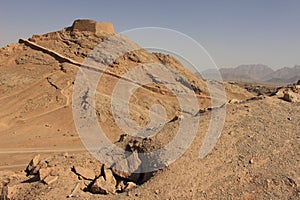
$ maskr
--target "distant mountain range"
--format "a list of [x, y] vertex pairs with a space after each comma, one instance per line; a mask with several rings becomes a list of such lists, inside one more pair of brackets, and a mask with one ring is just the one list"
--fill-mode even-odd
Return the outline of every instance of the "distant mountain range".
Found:
[[[297, 80], [300, 80], [300, 65], [296, 65], [290, 68], [289, 67], [285, 67], [277, 70], [273, 70], [273, 69], [265, 65], [259, 64], [255, 64], [251, 65], [241, 65], [237, 67], [233, 68], [219, 68], [219, 72], [224, 80], [231, 81], [244, 81], [259, 82], [280, 83], [284, 83], [284, 84], [297, 82]], [[217, 69], [207, 69], [209, 70], [202, 71], [201, 74], [197, 73], [197, 74], [205, 79], [217, 79], [218, 75]]]

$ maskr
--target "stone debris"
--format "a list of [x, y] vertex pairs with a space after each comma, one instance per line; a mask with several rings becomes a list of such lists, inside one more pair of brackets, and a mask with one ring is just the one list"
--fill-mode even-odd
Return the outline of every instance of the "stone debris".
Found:
[[[95, 175], [91, 182], [87, 184], [87, 190], [94, 194], [114, 194], [124, 192], [132, 189], [137, 186], [136, 182], [138, 182], [138, 179], [140, 175], [141, 174], [131, 173], [127, 171], [129, 169], [137, 170], [142, 162], [138, 159], [138, 153], [136, 152], [132, 152], [130, 156], [127, 157], [127, 159], [123, 159], [122, 162], [118, 162], [121, 167], [121, 164], [129, 168], [125, 171], [119, 171], [112, 169], [107, 166], [103, 164], [101, 168], [101, 172], [100, 176], [95, 178]], [[73, 170], [76, 174], [84, 174], [84, 169], [81, 167], [74, 167]], [[130, 179], [134, 179], [134, 183], [132, 180]]]
[[95, 172], [93, 170], [85, 168], [78, 166], [74, 166], [73, 168], [75, 173], [80, 176], [84, 179], [89, 180], [94, 180], [95, 178]]
[[286, 91], [284, 91], [283, 99], [286, 101], [291, 102], [300, 102], [300, 97], [299, 97], [300, 95], [296, 93], [292, 92], [294, 91], [288, 90]]
[[141, 161], [138, 156], [138, 152], [136, 151], [134, 151], [127, 159], [128, 166], [129, 172], [134, 173], [132, 172], [136, 173], [139, 172], [139, 168], [142, 162]]
[[114, 194], [116, 193], [116, 189], [114, 185], [113, 185], [109, 182], [105, 181], [104, 177], [102, 176], [99, 177], [99, 178], [95, 180], [95, 181], [92, 185], [90, 189], [90, 191], [94, 194]]
[[[72, 172], [77, 175], [78, 179], [74, 187], [66, 197], [70, 198], [75, 197], [75, 193], [79, 191], [79, 187], [83, 191], [87, 191], [93, 194], [113, 194], [125, 192], [132, 190], [138, 185], [147, 181], [153, 176], [153, 173], [141, 173], [142, 162], [138, 152], [147, 152], [147, 148], [149, 148], [145, 142], [145, 139], [140, 139], [127, 137], [123, 136], [120, 140], [123, 140], [122, 147], [126, 149], [126, 154], [114, 157], [115, 153], [108, 148], [104, 152], [109, 154], [114, 159], [110, 166], [104, 164], [100, 164], [101, 167], [100, 174], [96, 174], [89, 166], [85, 167], [74, 165], [71, 169]], [[31, 160], [26, 169], [26, 177], [23, 173], [24, 178], [29, 177], [28, 182], [34, 182], [38, 181], [43, 184], [50, 185], [56, 182], [60, 179], [63, 180], [64, 177], [54, 159], [50, 158], [42, 159], [37, 155]], [[2, 194], [5, 194], [5, 198], [7, 196], [9, 187], [6, 185], [7, 187], [2, 186]], [[70, 158], [70, 156], [64, 153], [59, 156], [64, 159]]]
[[240, 101], [236, 99], [232, 99], [227, 102], [230, 104], [236, 104], [240, 103]]
[[49, 161], [45, 160], [40, 160], [40, 155], [37, 155], [31, 160], [27, 167], [25, 171], [26, 172], [26, 176], [35, 175], [35, 179], [40, 181], [48, 185], [58, 180], [59, 172], [55, 167], [49, 167], [47, 163], [49, 163]]
[[67, 198], [75, 197], [74, 196], [79, 187], [80, 183], [81, 182], [77, 182], [74, 187], [70, 195], [67, 195]]
[[171, 122], [175, 122], [175, 121], [184, 119], [184, 117], [185, 116], [181, 115], [176, 116], [178, 115], [174, 116], [175, 117], [168, 122], [170, 123]]
[[[100, 174], [96, 174], [95, 171], [87, 167], [77, 166], [73, 165], [72, 170], [78, 177], [78, 180], [70, 194], [66, 195], [67, 198], [76, 197], [75, 194], [79, 189], [80, 185], [85, 185], [84, 188], [80, 188], [84, 191], [87, 191], [93, 194], [113, 194], [120, 193], [132, 190], [139, 184], [148, 181], [144, 180], [146, 176], [150, 179], [153, 174], [141, 174], [141, 168], [142, 162], [139, 157], [139, 152], [143, 152], [145, 147], [144, 140], [140, 140], [129, 138], [123, 138], [123, 145], [127, 150], [127, 154], [114, 158], [111, 166], [101, 164], [101, 169]], [[39, 154], [31, 160], [26, 169], [27, 175], [29, 177], [29, 181], [39, 181], [47, 185], [55, 183], [60, 177], [59, 173], [60, 173], [59, 169], [54, 161], [49, 158], [41, 160]], [[70, 156], [63, 154], [60, 156], [65, 159]], [[8, 186], [3, 190], [8, 191]], [[114, 155], [114, 151], [113, 153], [108, 155]], [[5, 192], [6, 195], [9, 192]]]
[[103, 174], [105, 181], [114, 186], [118, 185], [117, 184], [117, 182], [114, 176], [113, 175], [112, 171], [109, 169], [104, 165], [102, 166], [103, 172]]
[[39, 180], [42, 181], [47, 177], [50, 176], [57, 176], [59, 175], [59, 171], [54, 167], [49, 167], [51, 168], [47, 167], [49, 168], [43, 168], [39, 169], [38, 173], [39, 177]]
[[200, 115], [206, 112], [206, 111], [205, 107], [204, 109], [199, 109], [199, 110], [196, 114], [196, 116]]
[[277, 97], [285, 101], [294, 103], [296, 102], [300, 102], [300, 85], [295, 84], [291, 84], [285, 87], [278, 88], [277, 92], [275, 94]]
[[38, 165], [40, 161], [40, 154], [36, 156], [30, 161], [30, 162], [27, 167], [25, 171], [27, 174], [28, 175], [36, 174], [37, 172], [35, 169]]
[[129, 179], [119, 180], [117, 184], [117, 182], [116, 179], [113, 174], [111, 169], [110, 169], [103, 165], [102, 167], [102, 171], [103, 175], [98, 178], [97, 178], [91, 183], [91, 187], [89, 189], [90, 192], [94, 194], [116, 194], [116, 192], [120, 193], [123, 192], [128, 191], [136, 187], [138, 185], [137, 184], [131, 181], [126, 182]]
[[136, 184], [133, 182], [128, 182], [125, 187], [124, 190], [124, 191], [128, 191], [136, 187]]
[[[126, 149], [125, 154], [121, 153], [113, 147], [109, 146], [105, 148], [103, 148], [98, 152], [97, 152], [100, 157], [103, 156], [102, 160], [106, 159], [106, 163], [109, 163], [109, 165], [101, 164], [101, 170], [100, 174], [95, 176], [94, 171], [89, 174], [89, 180], [85, 179], [84, 182], [86, 188], [82, 189], [90, 192], [93, 194], [113, 194], [120, 193], [134, 189], [137, 185], [145, 182], [150, 179], [153, 175], [153, 173], [141, 173], [142, 162], [139, 156], [139, 152], [146, 152], [148, 147], [143, 139], [138, 139], [134, 137], [130, 137], [125, 135], [121, 135], [119, 144], [122, 148]], [[86, 178], [88, 177], [87, 172], [88, 170], [85, 168], [74, 166], [71, 170], [78, 176], [80, 182], [84, 181], [80, 178], [83, 176]]]
[[58, 180], [58, 176], [50, 176], [52, 175], [48, 176], [47, 177], [43, 179], [43, 181], [45, 184], [49, 185], [53, 183]]
[[32, 170], [31, 174], [38, 174], [39, 170], [42, 169], [49, 167], [48, 166], [46, 162], [42, 161], [40, 161], [36, 167]]
[[266, 98], [266, 96], [264, 95], [260, 95], [258, 96], [252, 97], [246, 100], [246, 102], [251, 101], [262, 100]]
[[116, 188], [116, 191], [119, 192], [124, 192], [125, 190], [125, 185], [124, 181], [121, 180], [118, 184]]
[[43, 168], [45, 169], [40, 169], [38, 173], [39, 177], [39, 180], [43, 181], [41, 180], [43, 180], [48, 176], [49, 176], [52, 170], [51, 168]]
[[139, 169], [142, 162], [141, 161], [138, 156], [138, 152], [134, 151], [125, 159], [120, 160], [116, 161], [114, 165], [112, 167], [112, 172], [116, 175], [122, 178], [137, 182], [139, 178]]

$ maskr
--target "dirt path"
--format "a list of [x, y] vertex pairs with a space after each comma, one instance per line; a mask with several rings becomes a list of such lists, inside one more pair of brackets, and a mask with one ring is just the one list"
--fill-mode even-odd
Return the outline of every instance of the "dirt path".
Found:
[[65, 152], [77, 152], [86, 151], [86, 149], [84, 148], [61, 148], [57, 149], [51, 148], [3, 148], [5, 149], [0, 149], [0, 154], [11, 154], [33, 153], [48, 153]]
[[[65, 153], [65, 152], [69, 153], [71, 152], [76, 153], [87, 152], [87, 150], [86, 149], [81, 147], [82, 148], [56, 148], [58, 149], [50, 148], [4, 148], [0, 149], [0, 154], [10, 155], [12, 156], [16, 154], [37, 154], [44, 153], [42, 154], [57, 153]], [[9, 169], [16, 169], [25, 168], [28, 163], [23, 163], [21, 164], [12, 164], [4, 165], [0, 166], [0, 170]]]

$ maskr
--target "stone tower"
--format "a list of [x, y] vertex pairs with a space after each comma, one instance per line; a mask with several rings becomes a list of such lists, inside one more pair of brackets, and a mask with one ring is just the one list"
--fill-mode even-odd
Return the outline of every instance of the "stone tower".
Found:
[[86, 31], [94, 33], [99, 33], [103, 32], [110, 33], [114, 33], [114, 27], [112, 23], [104, 22], [98, 22], [94, 20], [83, 19], [79, 19], [74, 21], [72, 26], [71, 29], [73, 31]]

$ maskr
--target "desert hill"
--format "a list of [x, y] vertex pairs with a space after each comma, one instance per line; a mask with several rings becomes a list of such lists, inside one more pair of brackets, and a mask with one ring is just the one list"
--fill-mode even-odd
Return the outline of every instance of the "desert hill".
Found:
[[[1, 88], [1, 116], [1, 146], [9, 148], [17, 145], [21, 148], [30, 147], [44, 147], [61, 146], [56, 138], [52, 138], [53, 134], [60, 137], [63, 137], [64, 145], [69, 144], [73, 147], [73, 142], [78, 139], [74, 138], [74, 128], [71, 114], [72, 88], [78, 68], [78, 66], [68, 62], [59, 60], [51, 55], [40, 50], [35, 49], [21, 41], [21, 43], [9, 45], [1, 49]], [[111, 118], [106, 98], [111, 94], [113, 86], [119, 77], [138, 64], [152, 62], [167, 64], [171, 66], [184, 75], [194, 88], [198, 96], [201, 108], [209, 107], [210, 99], [205, 82], [187, 70], [177, 61], [170, 56], [159, 53], [151, 53], [141, 49], [141, 50], [129, 53], [117, 59], [106, 71], [110, 72], [102, 76], [103, 82], [102, 87], [97, 88], [99, 92], [96, 98], [98, 98], [99, 112], [104, 112], [103, 117]], [[73, 31], [70, 27], [63, 30], [42, 35], [35, 35], [29, 39], [30, 42], [56, 52], [61, 55], [80, 63], [84, 60], [85, 56], [99, 43], [115, 33], [107, 32]], [[174, 101], [174, 97], [164, 94], [164, 89], [156, 85], [146, 88], [141, 88], [144, 97], [137, 97], [141, 104], [145, 100], [144, 105], [134, 104], [138, 107], [141, 106], [142, 118], [147, 119], [147, 112], [142, 109], [148, 106], [157, 99], [162, 99], [161, 103], [170, 107], [169, 112], [169, 118], [173, 118], [177, 112], [170, 102]], [[253, 95], [240, 88], [228, 85], [228, 98], [246, 99]], [[15, 143], [4, 144], [7, 139], [4, 137], [11, 137], [16, 138]], [[46, 140], [42, 139], [38, 143], [36, 137], [49, 138]], [[17, 141], [25, 138], [24, 142]], [[29, 137], [20, 137], [25, 134]], [[35, 133], [44, 135], [36, 136]], [[142, 119], [143, 123], [148, 122]]]
[[[243, 199], [268, 198], [286, 198], [295, 199], [299, 198], [299, 127], [299, 118], [298, 87], [283, 88], [274, 96], [263, 96], [232, 83], [224, 83], [227, 97], [226, 102], [213, 108], [207, 84], [217, 87], [221, 84], [215, 81], [206, 82], [185, 68], [172, 56], [156, 52], [152, 53], [142, 48], [117, 57], [104, 72], [96, 91], [95, 107], [99, 123], [110, 140], [123, 148], [128, 148], [133, 152], [145, 152], [157, 150], [168, 143], [174, 138], [182, 120], [181, 116], [188, 119], [201, 114], [197, 136], [182, 157], [163, 169], [150, 174], [137, 174], [138, 178], [134, 178], [133, 174], [127, 175], [108, 169], [86, 151], [75, 128], [72, 111], [72, 98], [76, 75], [85, 59], [95, 47], [115, 35], [113, 25], [109, 23], [101, 23], [90, 20], [76, 20], [71, 27], [41, 35], [36, 35], [0, 49], [0, 143], [1, 149], [0, 178], [3, 198], [10, 196], [13, 199], [64, 199], [68, 196], [80, 199], [200, 199], [230, 198]], [[112, 93], [118, 81], [128, 72], [136, 67], [149, 63], [163, 64], [180, 73], [185, 79], [178, 79], [178, 85], [185, 87], [188, 83], [195, 93], [199, 108], [192, 113], [182, 111], [177, 99], [169, 89], [161, 85], [157, 78], [149, 73], [143, 67], [141, 73], [147, 74], [154, 83], [138, 87], [130, 99], [130, 115], [141, 127], [152, 123], [148, 112], [153, 104], [159, 104], [165, 107], [168, 122], [158, 134], [153, 137], [143, 140], [133, 137], [128, 137], [117, 125], [111, 110]], [[226, 116], [225, 125], [217, 145], [207, 157], [199, 159], [199, 150], [209, 126], [213, 110], [223, 107], [226, 103]], [[292, 95], [291, 102], [282, 100], [284, 93]], [[27, 164], [38, 153], [41, 157], [35, 157], [24, 172]], [[124, 44], [131, 41], [127, 37]], [[136, 163], [142, 162], [138, 157]], [[111, 52], [117, 50], [112, 47]]]

